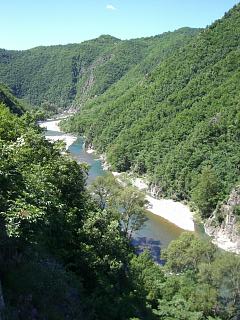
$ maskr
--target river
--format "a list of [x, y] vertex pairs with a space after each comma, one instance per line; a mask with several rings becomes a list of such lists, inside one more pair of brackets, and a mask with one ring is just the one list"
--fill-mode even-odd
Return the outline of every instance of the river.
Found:
[[[147, 220], [142, 228], [138, 232], [133, 235], [133, 244], [138, 246], [140, 252], [147, 248], [150, 250], [153, 257], [156, 262], [160, 262], [160, 253], [161, 249], [166, 248], [170, 242], [178, 237], [184, 230], [180, 228], [166, 220], [150, 212], [146, 212]], [[87, 163], [90, 167], [89, 172], [87, 183], [89, 184], [95, 179], [99, 176], [105, 175], [106, 171], [103, 170], [103, 167], [101, 162], [95, 154], [91, 154], [87, 153], [84, 147], [84, 142], [83, 138], [79, 137], [68, 149], [71, 154], [76, 161], [80, 163], [83, 162]], [[56, 131], [51, 131], [47, 130], [45, 136], [60, 136], [64, 134]]]

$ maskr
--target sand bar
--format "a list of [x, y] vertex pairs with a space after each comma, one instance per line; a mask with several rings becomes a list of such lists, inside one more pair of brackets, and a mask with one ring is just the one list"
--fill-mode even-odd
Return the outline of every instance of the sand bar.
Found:
[[[63, 135], [55, 136], [46, 136], [46, 139], [53, 142], [60, 141], [64, 141], [66, 145], [66, 150], [76, 141], [77, 137], [69, 134], [61, 134]], [[59, 125], [60, 120], [53, 120], [49, 121], [40, 122], [39, 125], [39, 126], [48, 130], [57, 132], [61, 132]]]
[[[151, 212], [156, 215], [160, 216], [184, 230], [190, 231], [194, 231], [195, 229], [194, 223], [193, 214], [188, 206], [183, 204], [180, 202], [175, 201], [171, 199], [157, 199], [146, 193], [146, 199], [149, 203], [147, 210]], [[142, 191], [147, 192], [148, 184], [140, 178], [130, 178], [129, 176], [129, 181], [137, 188]], [[112, 173], [121, 184], [121, 173], [117, 172], [112, 172]]]

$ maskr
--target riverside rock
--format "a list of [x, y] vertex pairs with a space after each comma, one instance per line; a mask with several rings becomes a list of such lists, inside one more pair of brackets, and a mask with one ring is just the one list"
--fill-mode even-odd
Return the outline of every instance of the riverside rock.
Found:
[[226, 203], [223, 203], [218, 210], [217, 209], [205, 224], [205, 230], [207, 234], [213, 238], [213, 242], [219, 247], [227, 251], [234, 252], [240, 255], [240, 226], [237, 214], [236, 213], [240, 205], [240, 186], [233, 189]]

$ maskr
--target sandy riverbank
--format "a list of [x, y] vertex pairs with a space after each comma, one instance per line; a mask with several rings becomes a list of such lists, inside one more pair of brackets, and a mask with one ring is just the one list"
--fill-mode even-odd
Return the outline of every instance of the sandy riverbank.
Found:
[[160, 216], [165, 219], [181, 228], [188, 231], [193, 231], [195, 230], [193, 218], [193, 215], [188, 206], [185, 205], [179, 202], [174, 201], [170, 199], [156, 199], [148, 195], [147, 194], [146, 198], [149, 202], [149, 208], [148, 210], [153, 213]]
[[[191, 231], [195, 230], [194, 226], [193, 215], [188, 206], [185, 205], [179, 202], [174, 201], [170, 199], [156, 199], [150, 195], [146, 195], [146, 199], [147, 199], [149, 203], [148, 210], [154, 214], [160, 216], [179, 227], [185, 230]], [[68, 149], [71, 144], [73, 144], [76, 139], [75, 136], [64, 134], [60, 136], [47, 136], [46, 138], [51, 141], [63, 140], [66, 144], [66, 149]], [[44, 128], [48, 130], [60, 132], [59, 124], [60, 120], [53, 120], [40, 123], [39, 125]], [[147, 191], [148, 185], [140, 178], [136, 178], [134, 179], [128, 179], [132, 184], [140, 190]], [[106, 163], [106, 159], [102, 155], [101, 159], [106, 168], [104, 169], [106, 170], [110, 168]], [[121, 173], [116, 172], [112, 172], [114, 176], [116, 176], [119, 181], [121, 181]], [[89, 148], [85, 151], [90, 154], [95, 152], [94, 148]]]
[[[193, 214], [188, 206], [176, 201], [169, 199], [157, 199], [146, 193], [146, 198], [149, 203], [147, 210], [151, 212], [156, 215], [160, 216], [184, 230], [190, 231], [194, 231], [195, 229], [193, 217]], [[129, 178], [130, 183], [139, 189], [139, 190], [147, 192], [148, 187], [147, 183], [142, 180], [141, 178], [137, 178], [133, 179]], [[121, 173], [116, 172], [112, 172], [115, 177], [121, 182]]]
[[61, 120], [51, 120], [47, 121], [39, 122], [39, 126], [48, 130], [52, 131], [61, 132], [60, 129], [59, 125], [60, 121]]
[[[77, 137], [69, 134], [61, 134], [63, 135], [55, 136], [46, 136], [46, 139], [53, 142], [60, 141], [64, 141], [66, 145], [66, 150], [76, 141]], [[39, 126], [48, 130], [57, 132], [61, 132], [59, 125], [60, 120], [51, 120], [49, 121], [40, 122], [39, 125]]]

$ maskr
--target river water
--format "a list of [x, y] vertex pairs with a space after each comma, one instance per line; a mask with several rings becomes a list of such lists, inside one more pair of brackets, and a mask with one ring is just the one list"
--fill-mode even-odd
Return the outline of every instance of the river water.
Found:
[[[155, 261], [160, 262], [160, 250], [166, 248], [170, 242], [178, 237], [183, 231], [183, 230], [173, 224], [162, 218], [147, 211], [146, 215], [148, 219], [147, 220], [142, 228], [138, 232], [134, 234], [133, 238], [133, 244], [138, 246], [140, 252], [147, 248], [151, 251], [151, 253]], [[84, 142], [83, 138], [79, 137], [69, 148], [68, 150], [77, 162], [83, 162], [87, 163], [90, 167], [89, 172], [87, 183], [89, 184], [95, 179], [99, 176], [105, 175], [106, 171], [104, 171], [100, 159], [97, 158], [97, 155], [87, 153], [84, 147]], [[64, 133], [52, 131], [46, 131], [46, 136], [59, 136]]]

